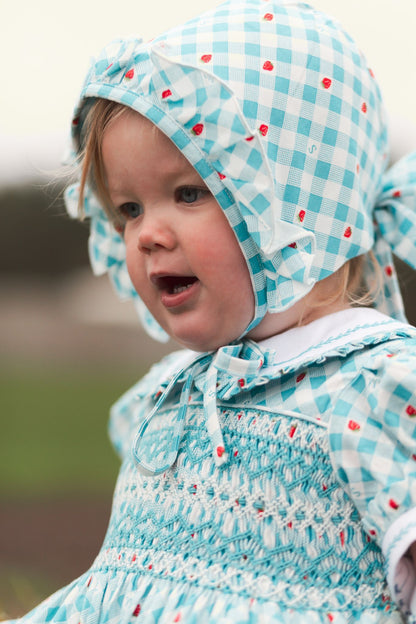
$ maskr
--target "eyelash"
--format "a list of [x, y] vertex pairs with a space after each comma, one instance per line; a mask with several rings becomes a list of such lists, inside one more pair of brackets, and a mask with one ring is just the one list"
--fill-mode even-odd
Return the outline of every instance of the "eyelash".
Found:
[[[210, 191], [206, 188], [190, 186], [179, 187], [175, 192], [175, 201], [178, 203], [182, 203], [189, 205], [196, 203], [210, 194]], [[143, 214], [143, 208], [139, 203], [135, 202], [127, 202], [118, 207], [117, 211], [127, 220], [134, 220]], [[185, 194], [190, 192], [192, 194], [191, 201], [186, 201]], [[132, 214], [134, 210], [137, 214]]]

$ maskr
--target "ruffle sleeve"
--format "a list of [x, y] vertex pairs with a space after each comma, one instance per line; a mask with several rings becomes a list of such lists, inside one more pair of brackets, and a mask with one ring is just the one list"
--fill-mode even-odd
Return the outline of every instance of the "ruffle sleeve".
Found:
[[356, 373], [352, 381], [339, 395], [329, 427], [329, 439], [332, 459], [337, 477], [354, 502], [362, 518], [363, 526], [370, 538], [375, 540], [382, 550], [386, 560], [386, 573], [392, 594], [403, 610], [408, 612], [415, 585], [413, 566], [405, 556], [409, 547], [416, 539], [416, 338], [394, 340], [373, 349], [356, 363]]

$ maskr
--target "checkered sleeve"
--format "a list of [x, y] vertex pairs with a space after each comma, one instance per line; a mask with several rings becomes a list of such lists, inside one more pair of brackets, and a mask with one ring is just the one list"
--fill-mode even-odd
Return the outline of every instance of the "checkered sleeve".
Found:
[[365, 531], [381, 547], [386, 560], [387, 578], [393, 594], [399, 604], [409, 604], [415, 583], [413, 568], [409, 559], [403, 560], [408, 548], [416, 539], [416, 340], [394, 340], [378, 349], [361, 365], [357, 365], [357, 372], [351, 383], [341, 393], [336, 402], [329, 429], [331, 456], [338, 479], [351, 497], [360, 513]]

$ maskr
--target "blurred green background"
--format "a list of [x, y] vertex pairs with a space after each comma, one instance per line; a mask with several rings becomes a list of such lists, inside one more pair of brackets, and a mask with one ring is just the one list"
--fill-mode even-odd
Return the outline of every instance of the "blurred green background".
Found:
[[87, 569], [98, 552], [107, 525], [119, 462], [107, 436], [108, 413], [111, 404], [172, 346], [156, 346], [141, 330], [131, 305], [118, 302], [106, 278], [92, 278], [87, 259], [87, 227], [66, 217], [59, 187], [35, 182], [0, 190], [0, 577], [0, 619], [22, 615], [54, 591]]
[[[0, 349], [0, 619], [19, 616], [88, 568], [101, 544], [109, 517], [112, 493], [119, 463], [107, 437], [108, 412], [110, 405], [173, 345], [157, 345], [141, 331], [131, 305], [118, 302], [106, 278], [93, 278], [88, 265], [87, 252], [88, 229], [85, 225], [70, 220], [65, 213], [59, 188], [38, 182], [0, 190]], [[415, 324], [416, 299], [415, 274], [401, 265], [400, 270], [409, 318]]]

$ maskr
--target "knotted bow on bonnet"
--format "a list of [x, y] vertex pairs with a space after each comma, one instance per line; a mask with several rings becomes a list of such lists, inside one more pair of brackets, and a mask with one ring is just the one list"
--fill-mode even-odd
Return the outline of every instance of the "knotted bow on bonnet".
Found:
[[[220, 204], [241, 246], [251, 277], [255, 299], [255, 315], [245, 334], [256, 326], [266, 314], [283, 311], [305, 296], [317, 282], [335, 272], [348, 260], [372, 250], [382, 267], [384, 287], [375, 307], [395, 318], [404, 319], [403, 305], [392, 260], [392, 251], [416, 269], [416, 230], [414, 214], [416, 202], [416, 155], [407, 158], [386, 173], [388, 156], [385, 114], [378, 85], [360, 50], [336, 22], [305, 4], [288, 0], [232, 0], [149, 42], [131, 38], [112, 42], [93, 63], [85, 81], [72, 123], [74, 157], [76, 162], [82, 148], [85, 118], [96, 97], [120, 102], [144, 115], [172, 140], [197, 171]], [[108, 273], [120, 297], [133, 299], [148, 334], [161, 341], [167, 338], [135, 292], [126, 269], [124, 244], [92, 192], [86, 192], [84, 211], [91, 218], [90, 255], [95, 274]], [[67, 210], [76, 217], [79, 195], [77, 183], [66, 191]], [[375, 273], [368, 262], [365, 277], [370, 287]]]

